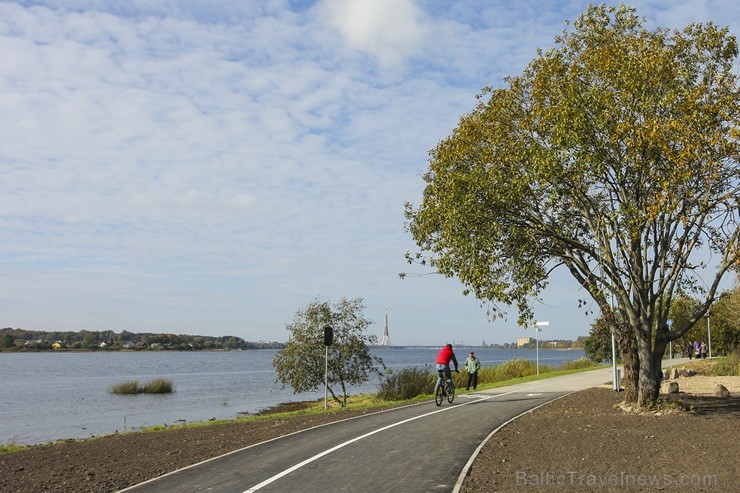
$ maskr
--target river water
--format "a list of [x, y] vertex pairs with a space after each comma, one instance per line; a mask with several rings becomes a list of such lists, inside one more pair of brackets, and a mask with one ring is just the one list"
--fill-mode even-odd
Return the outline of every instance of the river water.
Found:
[[[276, 350], [252, 350], [217, 352], [166, 352], [0, 353], [0, 444], [35, 444], [68, 438], [84, 438], [145, 427], [237, 417], [241, 413], [252, 413], [284, 402], [322, 399], [324, 395], [323, 387], [316, 392], [296, 394], [277, 383], [272, 361]], [[377, 348], [372, 353], [382, 358], [388, 368], [418, 367], [432, 364], [439, 348]], [[109, 386], [128, 380], [137, 380], [142, 384], [156, 378], [167, 378], [175, 384], [176, 392], [165, 395], [116, 395], [108, 393]], [[474, 348], [483, 366], [493, 366], [517, 358], [535, 359], [535, 350], [507, 350]], [[540, 365], [559, 366], [564, 362], [584, 357], [582, 350], [539, 350]], [[378, 380], [374, 379], [364, 385], [350, 389], [349, 394], [377, 392]], [[467, 354], [468, 348], [457, 348], [461, 365]]]

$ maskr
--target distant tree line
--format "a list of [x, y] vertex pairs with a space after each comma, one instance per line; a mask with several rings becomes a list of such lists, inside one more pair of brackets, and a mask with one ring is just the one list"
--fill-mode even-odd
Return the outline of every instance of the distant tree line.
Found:
[[285, 344], [277, 342], [249, 342], [239, 337], [231, 336], [207, 336], [180, 334], [136, 333], [125, 331], [118, 333], [110, 330], [100, 331], [81, 330], [76, 332], [72, 331], [38, 331], [21, 329], [3, 328], [0, 332], [0, 351], [41, 351], [64, 350], [92, 350], [96, 351], [117, 350], [172, 350], [176, 351], [221, 350], [276, 349], [284, 348]]
[[[583, 349], [583, 347], [585, 336], [580, 336], [575, 341], [571, 340], [553, 340], [539, 339], [539, 349]], [[520, 344], [519, 342], [507, 343], [500, 345], [496, 344], [489, 346], [498, 349], [536, 349], [538, 343], [536, 338], [529, 338], [529, 342]]]

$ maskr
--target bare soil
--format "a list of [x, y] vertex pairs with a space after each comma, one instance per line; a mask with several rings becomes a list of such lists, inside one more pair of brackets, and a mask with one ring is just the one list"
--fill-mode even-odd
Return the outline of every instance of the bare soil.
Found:
[[[608, 387], [590, 389], [559, 399], [517, 419], [492, 436], [482, 449], [463, 485], [462, 492], [546, 491], [550, 492], [687, 491], [736, 492], [740, 483], [738, 475], [738, 454], [740, 447], [740, 377], [694, 377], [678, 379], [679, 391], [678, 395], [663, 395], [659, 406], [653, 411], [636, 412], [621, 404], [624, 396]], [[722, 383], [732, 394], [728, 399], [713, 396], [716, 383]]]
[[[656, 411], [648, 413], [629, 413], [617, 407], [623, 396], [606, 388], [598, 388], [572, 394], [540, 408], [514, 421], [493, 436], [484, 446], [463, 486], [465, 492], [538, 490], [555, 491], [644, 491], [685, 489], [695, 491], [736, 491], [739, 481], [737, 467], [740, 438], [740, 377], [724, 378], [732, 398], [711, 397], [714, 382], [698, 380], [679, 382], [682, 391]], [[302, 415], [198, 427], [183, 427], [157, 432], [119, 434], [91, 440], [58, 442], [0, 456], [0, 492], [112, 492], [188, 465], [247, 446], [310, 427], [366, 413], [350, 409], [319, 415]], [[701, 392], [687, 393], [691, 383], [701, 388]], [[646, 481], [655, 481], [658, 476], [663, 483], [641, 485]], [[306, 405], [293, 403], [292, 408]]]

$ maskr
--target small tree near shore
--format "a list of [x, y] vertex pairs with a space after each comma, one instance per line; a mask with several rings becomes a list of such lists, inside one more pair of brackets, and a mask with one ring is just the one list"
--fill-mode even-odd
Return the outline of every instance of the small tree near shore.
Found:
[[[333, 329], [333, 343], [328, 349], [328, 390], [335, 401], [345, 408], [347, 401], [347, 386], [362, 384], [367, 381], [372, 373], [381, 374], [380, 366], [384, 369], [383, 361], [370, 353], [369, 345], [377, 343], [376, 336], [364, 334], [367, 327], [373, 323], [363, 315], [364, 306], [361, 298], [351, 300], [343, 299], [333, 306], [328, 302], [315, 301], [297, 312], [292, 323], [285, 326], [291, 334], [287, 346], [277, 352], [273, 360], [273, 365], [277, 372], [277, 377], [284, 387], [289, 385], [295, 393], [313, 391], [323, 386], [325, 381], [325, 362], [324, 327], [330, 325]], [[337, 385], [341, 388], [341, 400], [334, 389]]]

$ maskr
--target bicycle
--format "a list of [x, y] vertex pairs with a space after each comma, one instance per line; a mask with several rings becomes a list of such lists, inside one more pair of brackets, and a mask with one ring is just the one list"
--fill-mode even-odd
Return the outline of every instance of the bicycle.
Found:
[[441, 406], [441, 405], [445, 398], [446, 398], [449, 403], [453, 403], [455, 396], [455, 389], [454, 382], [451, 377], [449, 381], [450, 382], [446, 382], [446, 378], [444, 370], [438, 370], [438, 373], [441, 380], [440, 384], [436, 386], [435, 393], [435, 402], [437, 406]]

